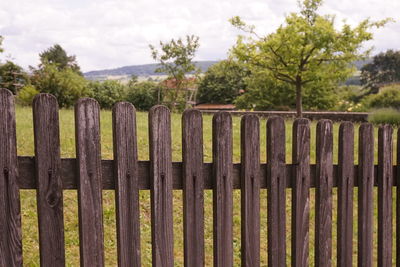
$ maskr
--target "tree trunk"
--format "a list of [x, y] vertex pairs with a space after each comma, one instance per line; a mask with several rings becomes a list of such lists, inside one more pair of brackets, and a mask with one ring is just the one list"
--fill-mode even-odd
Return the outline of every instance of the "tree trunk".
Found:
[[296, 79], [296, 104], [297, 116], [298, 118], [302, 118], [303, 115], [302, 110], [302, 81], [300, 76], [297, 76]]

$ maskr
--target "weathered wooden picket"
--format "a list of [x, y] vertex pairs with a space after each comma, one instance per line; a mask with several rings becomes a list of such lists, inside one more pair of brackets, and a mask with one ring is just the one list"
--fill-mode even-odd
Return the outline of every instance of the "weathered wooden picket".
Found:
[[[267, 188], [267, 197], [268, 209], [268, 266], [286, 266], [286, 215], [286, 195], [291, 187], [292, 230], [291, 234], [292, 266], [309, 266], [309, 238], [310, 188], [316, 188], [315, 239], [315, 266], [331, 266], [332, 257], [337, 257], [338, 266], [351, 266], [353, 261], [353, 188], [358, 187], [358, 237], [358, 266], [373, 266], [373, 187], [378, 186], [378, 266], [392, 266], [392, 189], [396, 184], [400, 155], [400, 141], [397, 149], [397, 166], [392, 164], [392, 127], [386, 126], [379, 127], [378, 146], [378, 165], [374, 165], [374, 142], [372, 125], [365, 123], [359, 127], [359, 150], [358, 165], [354, 165], [354, 129], [352, 123], [342, 122], [339, 132], [339, 156], [337, 165], [333, 165], [333, 127], [330, 120], [318, 121], [316, 136], [316, 164], [310, 164], [310, 125], [308, 119], [296, 119], [293, 126], [292, 164], [285, 163], [285, 124], [281, 117], [271, 117], [267, 123], [267, 164], [260, 164], [260, 144], [259, 119], [253, 115], [243, 115], [241, 123], [241, 164], [232, 164], [232, 120], [228, 113], [217, 113], [213, 119], [213, 163], [203, 163], [202, 117], [198, 110], [186, 110], [182, 117], [182, 162], [171, 162], [171, 127], [169, 110], [163, 106], [154, 106], [149, 114], [150, 161], [138, 161], [137, 151], [135, 109], [130, 103], [117, 103], [113, 110], [114, 160], [102, 160], [100, 152], [99, 105], [95, 100], [87, 98], [79, 100], [75, 107], [76, 139], [76, 159], [60, 159], [60, 148], [58, 108], [56, 98], [47, 94], [39, 94], [33, 101], [35, 157], [17, 157], [14, 96], [4, 88], [0, 92], [0, 266], [22, 266], [21, 216], [19, 189], [36, 189], [39, 224], [40, 266], [65, 266], [63, 211], [63, 189], [78, 189], [80, 252], [81, 266], [104, 266], [102, 209], [102, 189], [116, 189], [118, 266], [140, 266], [139, 190], [151, 190], [152, 265], [166, 267], [174, 265], [173, 244], [172, 190], [183, 190], [184, 242], [184, 266], [204, 266], [204, 189], [213, 189], [214, 267], [233, 267], [233, 222], [232, 218], [233, 200], [232, 194], [235, 189], [241, 190], [241, 230], [242, 266], [260, 266], [260, 189]], [[338, 187], [337, 255], [332, 255], [332, 187]], [[400, 190], [397, 190], [396, 232], [400, 232]], [[396, 238], [397, 266], [400, 266], [400, 234]]]

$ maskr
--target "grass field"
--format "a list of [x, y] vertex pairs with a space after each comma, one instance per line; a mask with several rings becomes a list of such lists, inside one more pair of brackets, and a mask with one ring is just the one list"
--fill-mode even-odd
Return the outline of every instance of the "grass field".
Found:
[[[21, 201], [23, 232], [24, 266], [39, 266], [39, 253], [36, 204], [36, 195], [34, 190], [22, 190], [21, 195]], [[77, 191], [67, 189], [64, 193], [64, 211], [66, 258], [68, 266], [79, 266], [79, 247], [78, 224]], [[106, 266], [117, 266], [116, 254], [115, 214], [114, 191], [103, 191]], [[16, 113], [17, 121], [17, 134], [18, 156], [34, 155], [32, 116], [32, 112], [30, 108], [17, 107]], [[140, 191], [142, 262], [142, 266], [151, 266], [151, 237], [150, 214], [150, 191]], [[75, 148], [74, 117], [73, 110], [60, 110], [60, 119], [61, 157], [75, 157]], [[182, 191], [174, 191], [174, 244], [175, 266], [183, 266], [183, 229], [182, 206]], [[101, 146], [103, 159], [113, 159], [111, 111], [101, 111]], [[212, 266], [212, 192], [207, 190], [205, 196], [205, 214], [206, 266]], [[137, 112], [138, 150], [139, 160], [149, 160], [147, 113]], [[240, 192], [235, 189], [234, 198], [234, 256], [235, 266], [240, 266]], [[267, 265], [267, 215], [266, 190], [261, 190], [261, 255], [262, 267]], [[173, 161], [181, 161], [181, 114], [172, 114], [172, 153]], [[212, 162], [211, 116], [205, 115], [203, 119], [204, 129], [204, 152], [205, 162]], [[233, 158], [235, 163], [240, 161], [240, 118], [234, 116], [233, 121], [234, 154]], [[310, 262], [313, 266], [314, 210], [314, 191], [312, 188], [311, 193], [310, 240]], [[291, 191], [287, 190], [287, 243], [288, 261], [290, 258], [290, 247]], [[286, 121], [286, 162], [291, 163], [291, 143], [292, 121]], [[266, 162], [266, 121], [261, 119], [261, 162]], [[333, 265], [336, 265], [336, 233], [336, 189], [334, 189], [334, 207], [333, 214], [334, 218], [333, 239]], [[315, 133], [316, 123], [312, 122], [311, 127], [311, 163], [315, 163]], [[337, 163], [337, 141], [339, 124], [334, 123], [334, 162]], [[354, 229], [354, 263], [356, 263], [357, 235], [356, 223]], [[357, 161], [358, 133], [358, 125], [356, 125], [355, 152], [355, 158]], [[377, 247], [377, 229], [374, 230], [374, 246]], [[354, 220], [357, 221], [357, 208], [354, 204]], [[375, 228], [376, 228], [377, 204], [375, 200]], [[378, 134], [375, 130], [375, 155]], [[376, 261], [376, 248], [373, 255]]]

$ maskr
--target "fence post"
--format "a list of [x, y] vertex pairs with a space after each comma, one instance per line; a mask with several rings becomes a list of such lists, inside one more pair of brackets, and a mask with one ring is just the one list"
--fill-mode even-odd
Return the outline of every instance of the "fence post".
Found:
[[80, 252], [81, 266], [104, 266], [104, 248], [102, 196], [101, 159], [100, 138], [100, 111], [99, 104], [94, 99], [86, 98], [81, 98], [75, 106], [76, 143], [76, 147], [78, 168], [78, 198], [80, 241]]
[[392, 136], [393, 130], [390, 125], [386, 125], [379, 127], [378, 138], [378, 266], [392, 266], [392, 238], [393, 233], [392, 226], [392, 200], [393, 172], [392, 159], [393, 155], [392, 146]]
[[171, 131], [170, 112], [166, 106], [153, 106], [149, 112], [149, 129], [150, 147], [151, 205], [152, 237], [152, 266], [159, 267], [173, 267], [174, 263], [173, 256], [173, 225], [172, 192], [173, 188], [172, 173], [171, 138]]
[[213, 195], [213, 214], [214, 242], [214, 267], [229, 267], [233, 266], [233, 239], [232, 235], [233, 211], [233, 198], [232, 194], [233, 186], [232, 171], [233, 173], [232, 154], [232, 119], [230, 114], [226, 112], [219, 112], [213, 116], [213, 172], [214, 176]]
[[316, 205], [315, 228], [315, 266], [331, 266], [332, 262], [332, 198], [333, 176], [333, 128], [331, 120], [322, 120], [317, 123], [316, 152]]
[[285, 133], [285, 123], [282, 117], [270, 117], [267, 122], [267, 191], [268, 226], [268, 266], [286, 266], [286, 196], [285, 192], [286, 188], [286, 159], [285, 148], [286, 144]]
[[373, 244], [372, 240], [373, 232], [373, 197], [374, 175], [374, 145], [373, 126], [369, 123], [363, 123], [359, 129], [359, 164], [358, 187], [358, 262], [358, 266], [367, 267], [372, 266], [372, 248]]
[[310, 202], [309, 196], [310, 180], [310, 128], [308, 119], [300, 118], [302, 119], [296, 119], [293, 126], [293, 143], [292, 160], [294, 167], [293, 179], [292, 183], [293, 187], [292, 192], [292, 266], [297, 267], [308, 266], [309, 264], [308, 258], [309, 254], [309, 224]]
[[242, 266], [249, 267], [255, 267], [260, 266], [260, 139], [259, 120], [257, 116], [249, 114], [251, 115], [244, 115], [241, 120], [241, 238]]
[[344, 122], [340, 125], [339, 132], [338, 171], [338, 213], [337, 236], [337, 256], [338, 260], [337, 262], [339, 267], [343, 267], [352, 266], [353, 238], [353, 202], [354, 172], [354, 128], [352, 123], [348, 122]]
[[186, 267], [197, 266], [204, 266], [204, 188], [203, 165], [203, 137], [202, 116], [200, 111], [193, 109], [189, 109], [184, 112], [182, 116], [182, 144], [183, 172], [183, 199], [184, 233], [184, 262]]
[[0, 266], [8, 266], [13, 267], [22, 266], [23, 261], [22, 256], [21, 225], [20, 203], [19, 190], [17, 182], [18, 175], [17, 160], [16, 137], [15, 110], [13, 94], [8, 90], [4, 89], [0, 89], [0, 230]]
[[137, 148], [136, 125], [136, 116], [135, 109], [132, 104], [125, 102], [116, 103], [112, 111], [113, 121], [113, 130], [114, 168], [116, 187], [115, 191], [116, 209], [117, 228], [118, 262], [119, 266], [128, 266], [137, 267], [141, 266], [140, 249], [139, 190], [138, 163]]

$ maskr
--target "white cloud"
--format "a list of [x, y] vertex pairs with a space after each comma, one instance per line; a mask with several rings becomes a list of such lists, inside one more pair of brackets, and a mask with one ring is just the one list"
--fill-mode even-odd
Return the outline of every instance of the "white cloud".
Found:
[[[227, 22], [230, 17], [240, 15], [246, 21], [257, 26], [257, 31], [262, 34], [271, 32], [282, 23], [286, 14], [297, 10], [297, 0], [231, 0], [202, 0], [194, 1], [172, 0], [96, 0], [73, 0], [67, 1], [55, 0], [2, 0], [0, 11], [0, 34], [5, 37], [4, 45], [5, 51], [2, 57], [9, 54], [20, 64], [25, 67], [38, 64], [38, 53], [57, 43], [61, 44], [69, 54], [75, 54], [84, 71], [136, 64], [153, 63], [148, 45], [190, 34], [199, 35], [201, 45], [197, 55], [197, 60], [212, 60], [225, 58], [228, 50], [234, 43], [238, 32]], [[339, 23], [343, 18], [353, 25], [368, 17], [375, 20], [391, 17], [400, 19], [396, 12], [400, 9], [400, 0], [352, 0], [326, 0], [321, 12], [328, 14], [335, 14]], [[375, 40], [367, 43], [376, 47], [375, 52], [383, 51], [390, 48], [398, 49], [400, 42], [400, 22], [396, 22], [376, 31]]]

